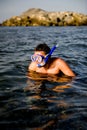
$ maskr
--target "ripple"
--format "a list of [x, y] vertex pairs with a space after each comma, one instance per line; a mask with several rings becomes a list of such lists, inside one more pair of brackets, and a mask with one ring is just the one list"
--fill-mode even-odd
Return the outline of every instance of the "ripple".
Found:
[[[57, 129], [64, 130], [79, 130], [77, 129], [86, 130], [87, 128], [86, 122], [87, 118], [87, 103], [86, 105], [87, 97], [87, 69], [87, 43], [86, 45], [87, 39], [86, 33], [87, 31], [87, 27], [26, 27], [1, 27], [0, 30], [0, 102], [0, 126], [2, 126], [2, 129], [13, 129], [20, 130], [29, 129], [34, 130], [39, 129], [41, 130], [46, 129], [59, 130]], [[42, 42], [46, 42], [51, 48], [55, 44], [59, 43], [59, 46], [52, 55], [60, 57], [67, 61], [73, 70], [78, 75], [74, 79], [64, 76], [57, 76], [37, 74], [36, 73], [32, 74], [27, 74], [27, 68], [30, 61], [30, 57], [33, 52], [34, 48], [37, 44]], [[33, 79], [31, 78], [33, 74]]]

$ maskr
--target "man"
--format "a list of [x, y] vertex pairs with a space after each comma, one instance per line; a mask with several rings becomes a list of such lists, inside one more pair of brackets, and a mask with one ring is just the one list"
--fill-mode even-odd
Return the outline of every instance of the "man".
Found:
[[60, 58], [52, 57], [50, 56], [52, 55], [49, 55], [52, 50], [46, 45], [48, 44], [43, 43], [45, 44], [41, 44], [37, 45], [37, 47], [35, 49], [34, 56], [33, 54], [31, 58], [32, 60], [32, 61], [29, 66], [28, 69], [30, 71], [34, 71], [38, 73], [49, 74], [59, 74], [61, 72], [66, 75], [69, 76], [73, 76], [71, 77], [75, 76], [75, 74], [64, 60]]

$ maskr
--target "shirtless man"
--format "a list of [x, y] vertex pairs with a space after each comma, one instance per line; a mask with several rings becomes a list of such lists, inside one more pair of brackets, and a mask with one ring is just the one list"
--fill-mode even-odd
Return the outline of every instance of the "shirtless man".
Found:
[[[63, 59], [54, 57], [48, 56], [51, 50], [47, 45], [48, 44], [43, 43], [45, 44], [39, 44], [35, 49], [34, 56], [33, 54], [31, 58], [32, 60], [32, 61], [29, 66], [28, 69], [30, 71], [34, 71], [38, 73], [49, 74], [59, 74], [61, 72], [66, 75], [69, 76], [73, 76], [71, 77], [75, 76], [75, 74], [68, 65]], [[47, 55], [48, 57], [46, 60]]]

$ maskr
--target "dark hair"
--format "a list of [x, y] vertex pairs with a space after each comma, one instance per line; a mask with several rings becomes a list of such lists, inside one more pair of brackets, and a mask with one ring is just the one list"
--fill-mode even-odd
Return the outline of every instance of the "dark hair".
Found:
[[47, 44], [43, 43], [44, 44], [40, 44], [36, 46], [35, 51], [44, 51], [46, 55], [47, 54], [50, 52], [50, 49]]

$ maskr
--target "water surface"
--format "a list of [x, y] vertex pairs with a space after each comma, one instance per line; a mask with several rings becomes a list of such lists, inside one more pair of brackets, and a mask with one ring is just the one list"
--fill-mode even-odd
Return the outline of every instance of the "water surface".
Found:
[[[2, 129], [11, 130], [50, 130], [87, 130], [87, 26], [82, 26], [80, 27], [0, 27], [0, 126], [2, 126]], [[28, 73], [27, 69], [30, 62], [30, 57], [33, 53], [34, 47], [40, 43], [44, 43], [43, 42], [47, 43], [51, 47], [58, 42], [59, 46], [54, 52], [53, 55], [59, 57], [63, 58], [69, 64], [73, 71], [78, 75], [73, 79], [66, 76], [62, 76], [44, 75], [34, 73], [30, 74]], [[29, 78], [33, 76], [33, 79]]]

